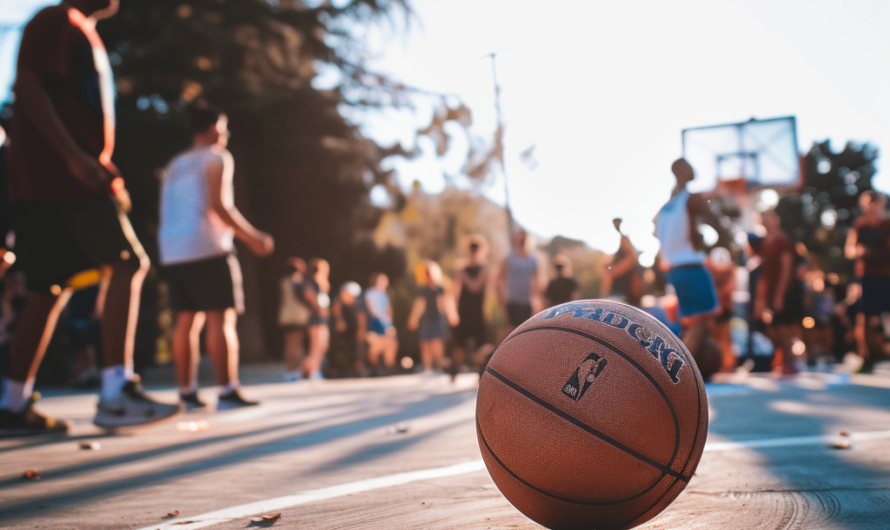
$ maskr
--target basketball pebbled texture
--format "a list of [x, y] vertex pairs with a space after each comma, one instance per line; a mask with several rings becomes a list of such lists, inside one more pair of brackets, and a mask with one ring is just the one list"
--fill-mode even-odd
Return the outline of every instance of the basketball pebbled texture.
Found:
[[497, 487], [518, 510], [545, 527], [556, 529], [630, 529], [656, 516], [672, 502], [685, 487], [699, 463], [707, 436], [708, 412], [704, 384], [693, 359], [680, 340], [661, 323], [638, 309], [620, 303], [588, 300], [564, 304], [539, 313], [517, 328], [496, 350], [480, 380], [476, 413], [477, 436], [484, 461]]

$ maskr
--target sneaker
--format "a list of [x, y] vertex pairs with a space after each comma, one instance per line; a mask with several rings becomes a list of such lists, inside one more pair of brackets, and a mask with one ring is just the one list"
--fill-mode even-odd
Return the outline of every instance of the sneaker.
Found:
[[180, 403], [185, 407], [186, 411], [190, 411], [198, 409], [202, 409], [206, 408], [206, 403], [200, 400], [198, 396], [197, 392], [192, 392], [188, 394], [180, 394]]
[[0, 409], [0, 438], [7, 437], [49, 434], [65, 434], [69, 429], [68, 422], [55, 420], [54, 418], [46, 416], [34, 410], [33, 406], [40, 397], [39, 393], [34, 392], [28, 400], [24, 408], [18, 412], [14, 412], [8, 409]]
[[100, 400], [97, 409], [93, 422], [97, 426], [107, 428], [127, 427], [142, 425], [158, 421], [174, 415], [181, 410], [179, 404], [169, 404], [157, 402], [144, 394], [141, 384], [138, 379], [128, 381], [124, 386], [118, 398], [111, 400]]
[[312, 373], [308, 378], [309, 380], [314, 381], [320, 381], [326, 379], [320, 370]]
[[246, 400], [240, 393], [238, 389], [236, 389], [224, 394], [220, 394], [217, 406], [217, 410], [219, 411], [259, 405], [259, 402]]
[[298, 371], [296, 372], [285, 372], [283, 375], [283, 382], [299, 382], [302, 378], [302, 374]]

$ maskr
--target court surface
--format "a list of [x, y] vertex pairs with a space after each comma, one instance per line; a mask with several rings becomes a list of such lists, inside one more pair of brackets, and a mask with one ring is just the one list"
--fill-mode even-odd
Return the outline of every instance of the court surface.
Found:
[[[303, 383], [270, 383], [280, 372], [268, 369], [247, 379], [246, 395], [263, 400], [260, 407], [222, 413], [191, 413], [135, 430], [108, 435], [90, 424], [96, 398], [92, 394], [50, 393], [39, 404], [47, 412], [76, 421], [69, 437], [0, 440], [0, 529], [237, 529], [256, 526], [250, 518], [281, 513], [272, 528], [328, 529], [332, 528], [379, 529], [540, 528], [520, 514], [499, 493], [481, 463], [473, 423], [476, 375], [465, 374], [453, 386], [446, 377], [426, 379], [416, 375]], [[783, 382], [761, 376], [736, 376], [708, 385], [712, 425], [704, 457], [690, 485], [667, 510], [640, 529], [890, 529], [890, 377], [811, 374]], [[173, 402], [174, 390], [158, 390], [153, 395]], [[21, 479], [28, 470], [38, 471], [40, 479]], [[216, 391], [208, 389], [202, 395], [212, 401]], [[96, 442], [99, 448], [80, 448]]]

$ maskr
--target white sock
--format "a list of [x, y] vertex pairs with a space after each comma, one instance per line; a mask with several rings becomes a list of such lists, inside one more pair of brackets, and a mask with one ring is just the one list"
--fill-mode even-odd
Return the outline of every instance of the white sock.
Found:
[[105, 400], [112, 400], [116, 399], [120, 396], [122, 388], [132, 376], [132, 367], [127, 367], [124, 365], [118, 365], [107, 367], [102, 369], [102, 382], [100, 394], [100, 399]]
[[224, 395], [234, 391], [238, 389], [240, 385], [236, 379], [235, 381], [231, 381], [220, 389], [220, 395]]
[[15, 412], [20, 412], [25, 406], [33, 391], [34, 381], [21, 382], [12, 380], [8, 378], [3, 378], [3, 390], [0, 396], [0, 409], [6, 409]]
[[180, 395], [187, 395], [192, 394], [197, 392], [198, 388], [198, 382], [193, 382], [186, 386], [180, 386], [179, 391]]

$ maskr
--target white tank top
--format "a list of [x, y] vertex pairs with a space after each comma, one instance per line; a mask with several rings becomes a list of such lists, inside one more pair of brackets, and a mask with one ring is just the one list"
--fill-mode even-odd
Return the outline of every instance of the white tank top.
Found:
[[703, 264], [706, 256], [703, 251], [695, 249], [690, 238], [690, 221], [687, 208], [687, 203], [691, 194], [688, 190], [684, 189], [665, 204], [659, 212], [656, 219], [656, 236], [661, 246], [660, 254], [663, 261], [671, 268], [687, 265], [698, 264]]
[[159, 248], [161, 263], [166, 265], [199, 260], [227, 254], [233, 251], [233, 230], [221, 220], [217, 214], [211, 210], [208, 195], [207, 167], [211, 162], [223, 164], [222, 189], [222, 203], [226, 206], [233, 206], [233, 193], [232, 180], [234, 165], [232, 156], [227, 150], [211, 147], [191, 149], [175, 157], [166, 168], [161, 187], [160, 204]]

